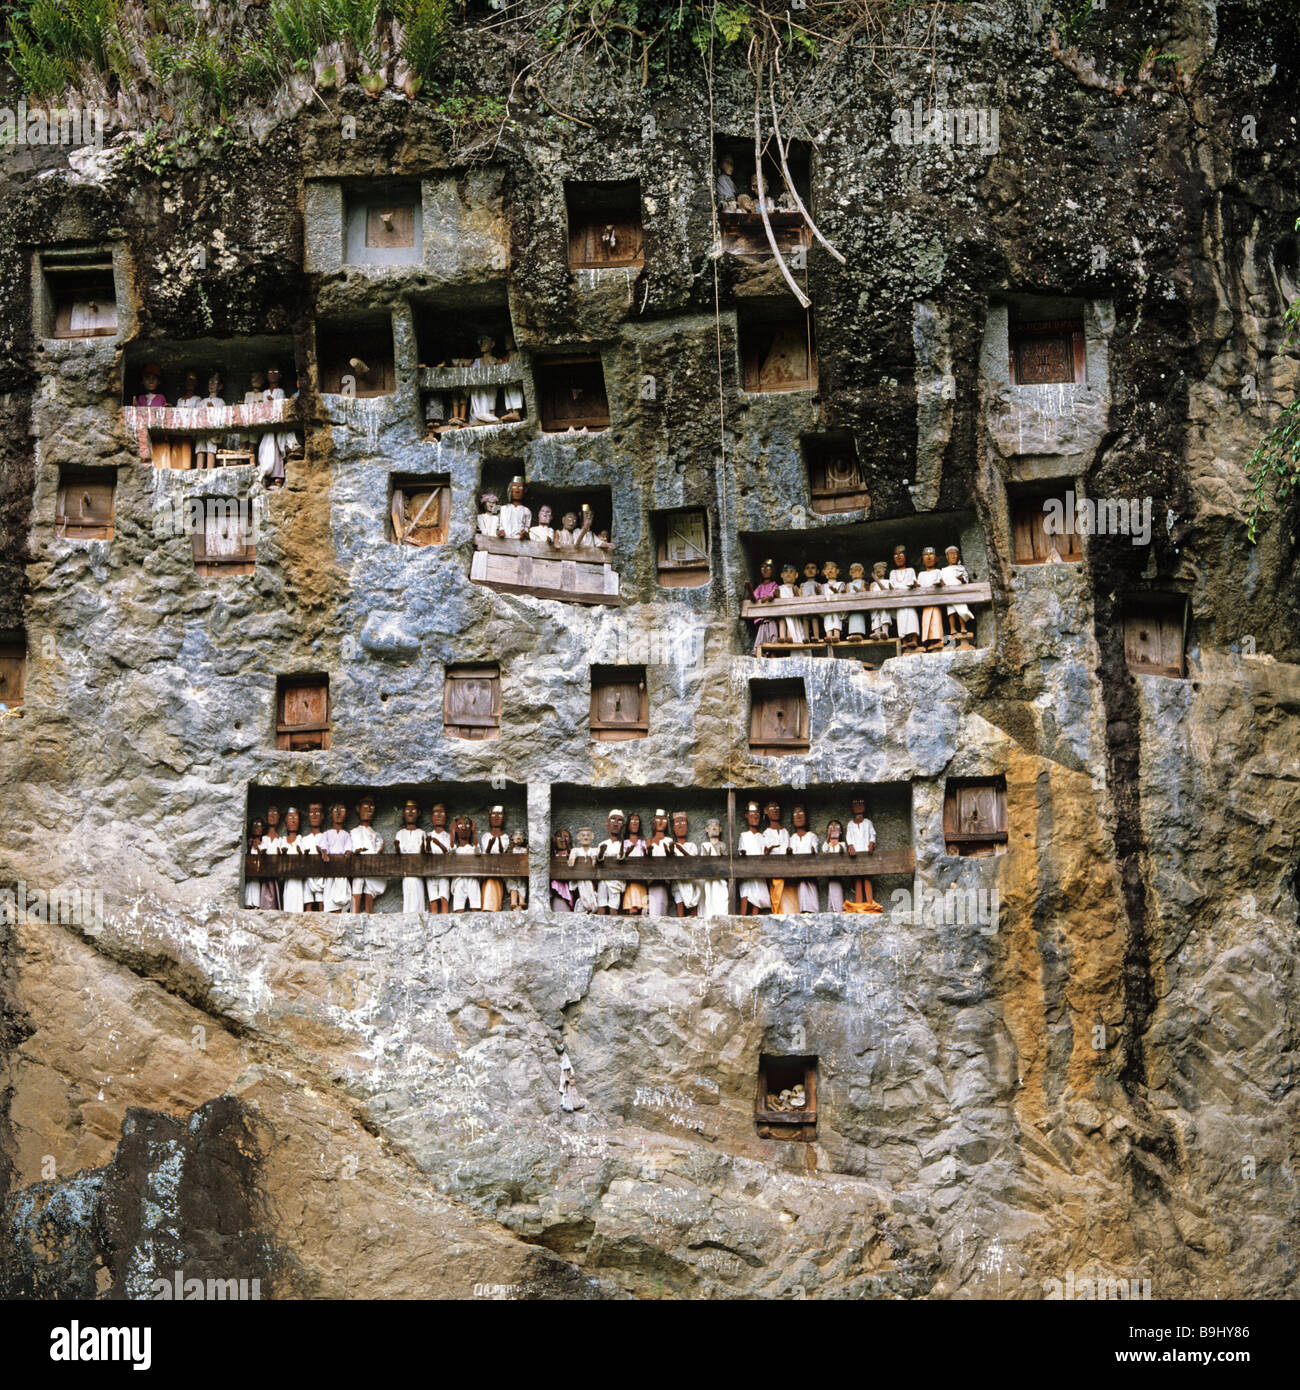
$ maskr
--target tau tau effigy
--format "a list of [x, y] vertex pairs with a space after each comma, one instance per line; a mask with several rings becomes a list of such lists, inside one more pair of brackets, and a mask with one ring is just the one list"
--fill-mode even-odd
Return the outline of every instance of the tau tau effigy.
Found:
[[[1297, 520], [1284, 444], [1297, 410], [1296, 59], [1271, 6], [1098, 7], [1062, 32], [993, 7], [874, 6], [865, 38], [860, 5], [680, 10], [631, 34], [623, 5], [576, 25], [515, 5], [381, 6], [347, 42], [288, 53], [277, 6], [220, 4], [145, 27], [63, 52], [52, 6], [18, 6], [6, 106], [57, 111], [106, 97], [117, 121], [103, 150], [55, 140], [6, 146], [0, 470], [0, 1013], [15, 1040], [0, 1089], [6, 1233], [0, 1296], [138, 1298], [157, 1277], [261, 1277], [268, 1297], [467, 1298], [488, 1281], [523, 1298], [1033, 1298], [1064, 1277], [1153, 1276], [1156, 1297], [1283, 1299], [1293, 1292], [1296, 931]], [[207, 50], [241, 58], [238, 82], [216, 85]]]

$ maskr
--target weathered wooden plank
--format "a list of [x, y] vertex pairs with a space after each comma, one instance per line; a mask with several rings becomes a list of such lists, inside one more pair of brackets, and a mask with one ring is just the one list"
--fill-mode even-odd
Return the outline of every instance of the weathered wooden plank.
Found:
[[603, 565], [609, 563], [608, 557], [616, 547], [612, 547], [608, 550], [592, 546], [568, 547], [539, 542], [505, 539], [476, 533], [474, 539], [476, 549], [488, 551], [496, 554], [573, 560], [587, 565]]
[[327, 861], [315, 855], [246, 854], [244, 864], [245, 877], [255, 879], [279, 879], [303, 877], [369, 877], [373, 878], [422, 877], [528, 877], [528, 854], [477, 854], [473, 855], [433, 854], [408, 855], [384, 853], [368, 855], [355, 854], [331, 855]]
[[871, 854], [816, 855], [720, 856], [707, 858], [696, 856], [641, 857], [619, 860], [604, 859], [598, 864], [583, 862], [570, 866], [567, 859], [551, 858], [550, 878], [567, 881], [609, 880], [642, 882], [703, 879], [752, 878], [819, 879], [912, 874], [916, 859], [914, 850], [879, 850]]
[[741, 605], [741, 616], [747, 618], [857, 611], [935, 606], [958, 603], [981, 604], [992, 602], [991, 585], [981, 582], [964, 585], [909, 590], [883, 595], [859, 594], [790, 599], [776, 599], [766, 602], [746, 600]]

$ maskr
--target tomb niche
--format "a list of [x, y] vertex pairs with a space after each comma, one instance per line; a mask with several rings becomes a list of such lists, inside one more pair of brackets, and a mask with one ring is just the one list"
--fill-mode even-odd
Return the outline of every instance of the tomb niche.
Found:
[[1125, 658], [1130, 671], [1139, 674], [1176, 678], [1185, 677], [1185, 648], [1187, 605], [1184, 596], [1151, 594], [1131, 597], [1125, 606], [1123, 621]]
[[820, 514], [832, 514], [870, 509], [870, 503], [852, 435], [846, 432], [829, 432], [821, 434], [802, 436], [801, 444], [808, 479], [812, 512]]
[[11, 711], [21, 708], [24, 698], [27, 652], [26, 636], [21, 630], [0, 631], [0, 707]]
[[1064, 512], [1064, 497], [1047, 488], [1016, 488], [1009, 496], [1012, 525], [1014, 563], [1018, 565], [1034, 565], [1059, 562], [1080, 563], [1083, 559], [1081, 536], [1073, 527], [1058, 534], [1048, 533], [1047, 524], [1049, 515], [1046, 504], [1052, 501], [1059, 503], [1055, 511]]
[[764, 312], [745, 313], [739, 321], [739, 339], [742, 389], [749, 394], [783, 393], [815, 390], [817, 385], [816, 353], [812, 310], [802, 311], [779, 308]]
[[396, 386], [395, 355], [391, 316], [371, 315], [348, 321], [335, 320], [318, 323], [316, 330], [317, 356], [321, 393], [360, 398], [372, 398], [394, 393]]
[[321, 674], [278, 676], [276, 700], [277, 717], [276, 728], [276, 748], [294, 751], [321, 751], [330, 749], [332, 715], [328, 676]]
[[697, 587], [707, 584], [710, 576], [708, 515], [704, 509], [694, 508], [659, 513], [653, 518], [656, 537], [658, 584], [663, 587]]
[[541, 427], [546, 432], [602, 430], [610, 426], [610, 414], [601, 361], [597, 355], [563, 355], [535, 361], [534, 372]]
[[809, 715], [805, 684], [802, 678], [750, 681], [749, 751], [757, 756], [780, 756], [805, 753], [809, 748]]
[[963, 857], [981, 857], [1004, 853], [1008, 843], [1006, 789], [1005, 777], [948, 779], [945, 787], [943, 819], [946, 854]]
[[592, 666], [591, 671], [591, 693], [590, 726], [593, 739], [604, 742], [615, 742], [645, 738], [648, 734], [648, 693], [645, 666]]
[[508, 307], [494, 298], [484, 303], [466, 302], [426, 304], [415, 306], [422, 414], [428, 439], [435, 439], [452, 430], [490, 425], [514, 425], [528, 417], [522, 357], [515, 343]]
[[[745, 259], [771, 256], [771, 246], [759, 201], [753, 138], [738, 139], [720, 138], [715, 145], [714, 191], [723, 251]], [[784, 169], [780, 150], [772, 140], [763, 150], [762, 167], [767, 222], [780, 253], [798, 267], [811, 240], [811, 230], [797, 203], [811, 211], [810, 187], [811, 149], [805, 142], [793, 140], [786, 143]]]
[[1086, 384], [1086, 343], [1082, 316], [1047, 318], [1023, 317], [1013, 309], [1009, 315], [1008, 332], [1010, 382], [1015, 385]]
[[755, 1106], [755, 1121], [759, 1138], [808, 1142], [816, 1139], [818, 1058], [814, 1056], [774, 1056], [760, 1055]]
[[422, 216], [420, 188], [417, 184], [398, 183], [378, 185], [345, 193], [345, 265], [368, 265], [420, 264], [422, 257]]
[[115, 336], [118, 331], [118, 312], [112, 255], [107, 249], [48, 250], [41, 255], [40, 264], [43, 301], [38, 307], [45, 336], [57, 339], [83, 339]]
[[566, 182], [565, 189], [569, 239], [569, 264], [572, 269], [596, 269], [640, 266], [644, 264], [640, 186], [636, 179], [616, 182]]
[[116, 470], [93, 470], [71, 467], [60, 467], [56, 506], [56, 535], [72, 540], [111, 539], [114, 533], [114, 506]]
[[501, 690], [500, 667], [495, 663], [449, 665], [445, 670], [443, 711], [444, 729], [449, 737], [472, 740], [489, 740], [499, 738], [501, 711]]
[[432, 475], [393, 475], [390, 480], [390, 500], [391, 540], [400, 545], [427, 546], [444, 544], [447, 539], [450, 514], [451, 492], [449, 474]]
[[190, 500], [201, 504], [201, 511], [194, 520], [193, 555], [196, 574], [202, 578], [228, 578], [252, 574], [255, 570], [255, 546], [249, 502], [231, 498], [205, 497]]

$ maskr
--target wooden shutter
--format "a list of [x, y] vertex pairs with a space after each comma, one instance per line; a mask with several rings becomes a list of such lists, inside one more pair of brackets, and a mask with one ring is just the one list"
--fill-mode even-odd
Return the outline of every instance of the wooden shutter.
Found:
[[67, 278], [57, 275], [53, 290], [55, 300], [54, 337], [64, 339], [112, 336], [117, 332], [118, 320], [114, 284], [111, 276], [101, 279]]
[[643, 261], [641, 225], [638, 219], [624, 211], [605, 214], [597, 212], [580, 212], [572, 215], [570, 234], [570, 263], [572, 268], [595, 268], [639, 265]]
[[1082, 537], [1075, 530], [1054, 536], [1046, 530], [1047, 513], [1043, 510], [1047, 497], [1017, 500], [1013, 512], [1014, 563], [1024, 565], [1045, 563], [1048, 559], [1053, 545], [1063, 562], [1082, 562]]
[[[324, 346], [320, 348], [321, 391], [332, 394], [341, 394], [343, 376], [355, 376], [356, 397], [367, 398], [392, 393], [395, 389], [395, 370], [392, 332], [391, 324], [381, 327], [358, 327], [354, 330], [335, 330], [326, 334]], [[353, 368], [350, 361], [355, 356], [370, 370], [362, 375]]]
[[369, 206], [366, 211], [366, 246], [372, 248], [401, 248], [414, 246], [414, 210], [411, 204], [387, 204]]
[[851, 447], [843, 450], [809, 446], [808, 465], [810, 492], [813, 511], [824, 514], [862, 509], [870, 505], [859, 463]]
[[573, 428], [603, 429], [609, 426], [610, 419], [602, 369], [598, 358], [564, 363], [549, 363], [540, 368], [541, 381], [540, 400], [542, 429], [552, 431]]
[[72, 473], [61, 477], [56, 506], [56, 534], [75, 539], [111, 539], [113, 535], [113, 511], [115, 479], [102, 473], [84, 475]]
[[995, 853], [1007, 843], [1006, 797], [1004, 780], [999, 778], [949, 782], [945, 790], [944, 823], [947, 854], [979, 856]]
[[444, 688], [444, 726], [448, 736], [470, 739], [492, 739], [498, 736], [500, 724], [500, 683], [499, 666], [484, 666], [448, 668]]
[[811, 347], [811, 321], [805, 318], [774, 324], [756, 324], [742, 332], [742, 373], [744, 390], [754, 393], [769, 393], [810, 389], [815, 386], [815, 356]]
[[394, 486], [392, 512], [394, 538], [398, 543], [419, 546], [441, 544], [446, 541], [449, 521], [450, 499], [450, 488], [443, 484], [433, 484], [408, 481]]
[[661, 585], [676, 587], [694, 586], [707, 582], [709, 569], [707, 514], [700, 509], [667, 514], [662, 518], [658, 546], [659, 581]]
[[756, 753], [765, 754], [806, 751], [809, 745], [807, 699], [800, 681], [791, 683], [776, 682], [766, 685], [755, 682], [751, 688], [750, 749]]
[[1179, 678], [1184, 675], [1183, 644], [1183, 608], [1181, 604], [1159, 604], [1137, 607], [1124, 616], [1125, 658], [1130, 669], [1142, 673]]
[[327, 677], [281, 679], [277, 728], [277, 748], [295, 750], [324, 750], [330, 747], [330, 709]]
[[646, 737], [648, 732], [648, 696], [644, 668], [636, 667], [613, 672], [593, 672], [592, 681], [590, 726], [594, 738], [603, 741], [619, 741]]
[[1016, 385], [1084, 383], [1086, 377], [1086, 341], [1081, 320], [1026, 322], [1015, 326], [1011, 335], [1011, 358], [1012, 380]]
[[26, 648], [24, 642], [0, 642], [0, 702], [11, 708], [21, 706], [23, 702], [25, 682]]
[[224, 507], [217, 509], [205, 506], [203, 525], [194, 529], [193, 548], [196, 573], [201, 577], [230, 577], [254, 573], [255, 567], [255, 545], [252, 539], [246, 512], [241, 513], [234, 502], [223, 499], [204, 499], [208, 502], [220, 500]]

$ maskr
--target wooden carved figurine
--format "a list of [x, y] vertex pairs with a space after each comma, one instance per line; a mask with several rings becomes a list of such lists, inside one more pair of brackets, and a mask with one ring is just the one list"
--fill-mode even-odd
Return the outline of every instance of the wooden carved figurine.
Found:
[[[600, 851], [593, 843], [593, 833], [590, 827], [585, 826], [578, 829], [578, 845], [571, 849], [569, 855], [569, 866], [576, 866], [580, 861], [594, 863], [598, 863], [601, 856]], [[606, 914], [607, 908], [600, 907], [596, 883], [590, 880], [580, 880], [577, 885], [579, 898], [576, 909], [584, 912]]]
[[[727, 915], [730, 909], [729, 886], [726, 879], [704, 880], [699, 915], [705, 919]], [[699, 851], [703, 857], [721, 857], [726, 853], [722, 838], [722, 824], [717, 818], [711, 818], [706, 825], [706, 840], [700, 844]]]
[[[648, 857], [666, 858], [670, 852], [671, 839], [668, 828], [668, 817], [666, 811], [661, 808], [655, 811], [652, 824], [652, 834], [646, 842]], [[648, 886], [649, 894], [648, 916], [662, 916], [668, 914], [670, 895], [669, 884], [663, 881], [651, 881]]]
[[[791, 855], [816, 854], [818, 850], [818, 839], [814, 832], [809, 828], [807, 810], [801, 803], [793, 807], [792, 816], [793, 829], [789, 838], [789, 851]], [[795, 884], [799, 912], [818, 912], [820, 908], [817, 881], [812, 879], [800, 879]]]
[[496, 538], [502, 535], [501, 520], [498, 514], [498, 499], [496, 494], [491, 492], [485, 492], [480, 499], [482, 509], [477, 517], [477, 529], [480, 534]]
[[[828, 823], [821, 853], [842, 855], [846, 853], [846, 847], [843, 841], [843, 827], [840, 821], [833, 819]], [[827, 883], [827, 911], [839, 912], [843, 910], [844, 898], [843, 882], [838, 879], [829, 879]]]
[[[527, 904], [528, 880], [519, 876], [507, 879], [506, 884], [510, 899], [511, 910], [522, 910]], [[511, 837], [511, 852], [518, 855], [527, 855], [527, 841], [523, 830], [515, 830]]]
[[509, 488], [507, 503], [500, 509], [500, 536], [512, 540], [526, 539], [528, 531], [532, 524], [532, 511], [524, 505], [525, 485], [523, 477], [518, 475], [512, 478]]
[[[311, 841], [306, 852], [319, 855], [323, 837], [325, 833], [324, 822], [325, 809], [323, 803], [312, 802], [308, 806], [308, 833], [304, 838], [304, 842]], [[310, 912], [318, 912], [323, 910], [326, 882], [322, 876], [307, 878], [304, 896], [304, 910]]]
[[[647, 845], [642, 833], [642, 820], [639, 813], [633, 813], [628, 816], [624, 840], [624, 859], [644, 857], [647, 853]], [[644, 882], [628, 882], [621, 904], [624, 915], [647, 915], [649, 908], [649, 895], [648, 884]]]
[[[552, 912], [571, 911], [575, 910], [574, 898], [576, 885], [571, 881], [551, 879], [550, 884], [550, 908]], [[562, 828], [553, 834], [552, 843], [553, 858], [567, 859], [573, 848], [572, 838], [568, 829]]]
[[[762, 811], [758, 803], [752, 801], [747, 804], [745, 811], [746, 828], [740, 835], [737, 850], [738, 855], [760, 858], [766, 854], [766, 844], [761, 826], [763, 821]], [[741, 915], [754, 915], [770, 909], [771, 901], [768, 883], [759, 877], [742, 881], [739, 888]], [[754, 867], [761, 871], [761, 864]]]
[[432, 392], [425, 396], [423, 409], [426, 431], [426, 440], [433, 440], [439, 437], [443, 429], [447, 416], [446, 399], [442, 392]]
[[[792, 599], [799, 596], [797, 587], [798, 571], [794, 565], [788, 563], [782, 567], [778, 597], [784, 599]], [[789, 643], [803, 643], [807, 640], [804, 619], [799, 616], [787, 615], [782, 620], [785, 631], [784, 640]]]
[[[597, 863], [609, 856], [617, 861], [622, 859], [625, 819], [622, 810], [613, 809], [607, 818], [607, 838], [597, 847], [596, 856]], [[597, 886], [597, 912], [601, 915], [619, 915], [625, 883], [601, 880]]]
[[737, 191], [734, 177], [735, 165], [731, 156], [723, 155], [719, 162], [719, 171], [715, 180], [715, 188], [717, 201], [724, 211], [736, 211]]
[[[352, 850], [355, 855], [370, 855], [382, 853], [385, 842], [375, 829], [373, 823], [376, 813], [375, 797], [367, 793], [357, 803], [356, 810], [360, 823], [351, 833]], [[368, 914], [373, 913], [375, 899], [386, 890], [386, 880], [363, 877], [356, 877], [351, 880], [352, 912], [359, 913], [363, 910]]]
[[[758, 603], [770, 603], [779, 596], [779, 586], [774, 578], [775, 570], [774, 561], [769, 558], [760, 563], [760, 582], [753, 587], [746, 581], [744, 594]], [[781, 623], [776, 617], [754, 617], [755, 630], [754, 641], [754, 653], [759, 656], [763, 645], [781, 641]]]
[[[258, 460], [259, 474], [268, 486], [284, 486], [287, 459], [302, 452], [302, 446], [295, 432], [288, 430], [264, 432], [258, 444]], [[277, 364], [271, 363], [266, 370], [267, 387], [264, 393], [264, 400], [273, 401], [285, 399], [285, 393], [281, 385], [281, 374]]]
[[[897, 630], [906, 651], [914, 651], [918, 648], [920, 629], [919, 615], [916, 609], [910, 608], [896, 609]], [[898, 545], [894, 551], [894, 567], [889, 574], [889, 589], [894, 590], [909, 590], [919, 587], [915, 571], [907, 565], [905, 549]]]
[[[245, 908], [260, 909], [262, 893], [262, 880], [252, 877], [246, 877], [243, 904]], [[265, 829], [264, 822], [260, 820], [253, 820], [250, 826], [246, 853], [259, 855], [264, 852], [262, 846], [265, 838]]]
[[[456, 876], [451, 881], [453, 911], [459, 913], [472, 910], [479, 910], [482, 904], [482, 890], [479, 878], [466, 876]], [[478, 853], [474, 842], [475, 828], [471, 819], [463, 815], [456, 818], [453, 829], [454, 839], [452, 854], [460, 856], [469, 856]]]
[[[941, 650], [943, 646], [943, 609], [936, 605], [928, 605], [921, 610], [921, 645], [926, 652]], [[917, 577], [918, 586], [924, 589], [942, 587], [944, 583], [942, 573], [936, 566], [937, 560], [935, 548], [926, 546], [922, 555], [922, 570]]]
[[[872, 609], [870, 614], [872, 640], [881, 640], [891, 638], [894, 633], [894, 621], [891, 609]], [[888, 578], [886, 561], [878, 561], [873, 566], [873, 577], [869, 587], [869, 593], [889, 593], [892, 587]]]
[[549, 505], [543, 504], [538, 508], [537, 525], [530, 527], [528, 534], [528, 539], [533, 542], [549, 544], [555, 544], [556, 531], [552, 523], [553, 518], [552, 509]]
[[200, 408], [204, 402], [199, 390], [198, 375], [195, 370], [191, 369], [184, 374], [184, 385], [182, 393], [178, 398], [176, 404], [178, 408], [195, 409]]
[[[865, 639], [867, 631], [867, 617], [866, 610], [853, 611], [848, 614], [848, 641], [860, 641]], [[850, 564], [850, 577], [845, 591], [851, 594], [866, 593], [865, 573], [863, 565], [857, 561]]]
[[[285, 813], [286, 832], [279, 842], [277, 853], [298, 856], [314, 851], [315, 843], [313, 837], [300, 834], [300, 814], [296, 807], [290, 806]], [[283, 906], [285, 911], [303, 912], [306, 902], [306, 880], [303, 876], [283, 880]]]
[[578, 519], [575, 513], [570, 512], [563, 514], [561, 528], [555, 534], [554, 543], [557, 547], [572, 548], [577, 543], [578, 527]]
[[[843, 594], [846, 590], [846, 584], [839, 579], [839, 568], [835, 561], [829, 560], [824, 564], [822, 571], [823, 583], [821, 587], [824, 596], [833, 597]], [[836, 643], [840, 641], [843, 624], [842, 612], [838, 610], [828, 610], [821, 616], [827, 643]]]
[[134, 404], [138, 407], [165, 407], [167, 403], [166, 396], [161, 392], [162, 373], [158, 363], [146, 363], [141, 372], [141, 390], [134, 399]]
[[[959, 602], [946, 607], [949, 632], [957, 637], [959, 646], [968, 648], [973, 646], [973, 633], [970, 626], [974, 620], [974, 616], [967, 604]], [[945, 550], [945, 565], [942, 571], [944, 585], [953, 587], [970, 583], [973, 579], [961, 561], [959, 547], [951, 545]]]
[[[772, 798], [763, 808], [767, 823], [763, 835], [766, 854], [783, 856], [789, 853], [789, 834], [782, 825], [780, 804]], [[780, 915], [797, 910], [797, 898], [792, 889], [787, 894], [786, 881], [783, 877], [768, 880], [772, 914]]]
[[[804, 565], [802, 581], [799, 586], [799, 596], [803, 598], [816, 598], [821, 596], [822, 589], [818, 579], [818, 564], [814, 561], [809, 561]], [[811, 613], [804, 618], [807, 642], [818, 642], [822, 640], [822, 632], [819, 616]]]
[[[672, 895], [678, 918], [697, 915], [702, 893], [700, 880], [680, 880], [672, 883]], [[699, 852], [698, 846], [688, 838], [688, 819], [686, 813], [679, 811], [672, 814], [672, 840], [670, 844], [670, 853], [689, 856], [697, 856]]]
[[[204, 434], [197, 437], [194, 443], [195, 467], [199, 469], [211, 469], [216, 467], [216, 454], [222, 443], [222, 436], [215, 434]], [[220, 373], [214, 371], [210, 376], [207, 385], [207, 394], [200, 402], [201, 407], [205, 409], [223, 408], [225, 404], [222, 394], [224, 386]]]
[[[448, 814], [445, 804], [439, 803], [434, 805], [431, 812], [432, 828], [425, 838], [425, 853], [449, 855], [453, 848], [453, 838], [447, 828]], [[430, 911], [436, 914], [446, 914], [451, 908], [451, 888], [449, 876], [443, 875], [425, 879], [424, 884]]]
[[[860, 852], [868, 855], [874, 851], [876, 843], [876, 831], [874, 825], [866, 816], [866, 803], [863, 797], [851, 798], [852, 817], [846, 829], [847, 854], [853, 858]], [[884, 911], [874, 899], [871, 879], [864, 875], [854, 877], [854, 903], [867, 904], [858, 910], [878, 913]]]
[[[523, 390], [519, 382], [506, 382], [502, 389], [505, 408], [500, 418], [503, 423], [515, 422], [522, 419], [525, 406]], [[506, 337], [503, 354], [497, 360], [501, 363], [508, 363], [516, 360], [517, 350], [513, 338]]]
[[[470, 425], [499, 423], [496, 413], [497, 389], [495, 385], [480, 385], [470, 391]], [[480, 355], [474, 362], [474, 366], [487, 369], [495, 365], [496, 360], [493, 355], [494, 341], [491, 337], [485, 336], [479, 340]]]
[[[276, 804], [267, 808], [266, 819], [266, 832], [261, 843], [261, 852], [265, 854], [277, 854], [281, 852], [280, 811]], [[280, 880], [262, 880], [260, 907], [265, 910], [278, 910], [284, 905]]]
[[[332, 854], [350, 854], [352, 850], [352, 837], [344, 827], [347, 815], [347, 807], [340, 802], [330, 806], [331, 827], [319, 837], [318, 848], [323, 860], [327, 862]], [[324, 912], [346, 912], [351, 900], [349, 878], [341, 876], [325, 877], [322, 904]]]
[[[504, 808], [498, 804], [489, 811], [489, 828], [483, 834], [481, 842], [481, 853], [495, 855], [509, 853], [510, 839], [504, 823]], [[502, 907], [504, 896], [504, 883], [500, 878], [485, 878], [482, 883], [481, 906], [483, 911], [499, 911]]]
[[[420, 827], [420, 807], [414, 799], [407, 799], [402, 810], [402, 827], [396, 832], [395, 843], [396, 852], [403, 855], [419, 855], [425, 852], [426, 835]], [[424, 882], [420, 876], [404, 875], [402, 881], [403, 901], [402, 912], [421, 912], [425, 905]]]

